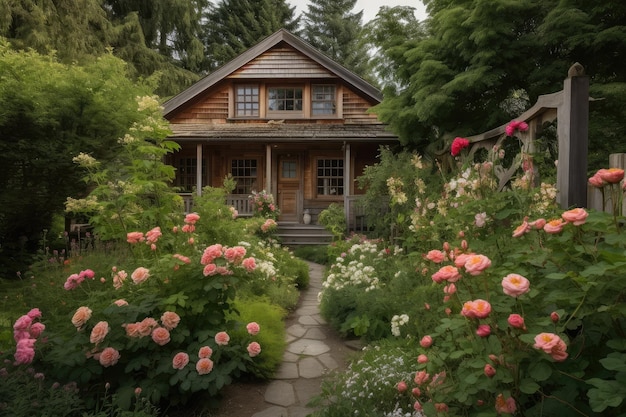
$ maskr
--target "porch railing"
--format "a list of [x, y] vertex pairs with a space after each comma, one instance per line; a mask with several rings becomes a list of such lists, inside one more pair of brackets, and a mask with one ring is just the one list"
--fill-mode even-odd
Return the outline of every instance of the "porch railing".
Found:
[[[237, 211], [239, 216], [243, 217], [247, 217], [253, 214], [249, 199], [247, 194], [232, 194], [226, 196], [226, 205], [234, 207]], [[193, 211], [193, 193], [179, 193], [183, 200], [184, 207], [185, 213], [189, 213]]]

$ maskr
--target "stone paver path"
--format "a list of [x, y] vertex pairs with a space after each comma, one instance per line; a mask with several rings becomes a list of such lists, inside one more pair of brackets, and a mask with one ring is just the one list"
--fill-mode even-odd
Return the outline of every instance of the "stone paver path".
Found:
[[321, 383], [325, 375], [344, 366], [347, 346], [341, 342], [337, 343], [337, 337], [329, 327], [320, 315], [318, 299], [318, 294], [321, 290], [324, 267], [313, 263], [309, 263], [310, 281], [308, 288], [301, 293], [300, 299], [297, 310], [291, 316], [286, 331], [287, 347], [283, 357], [283, 362], [273, 379], [267, 387], [264, 397], [267, 408], [254, 414], [252, 417], [306, 417], [315, 410], [307, 406], [310, 400], [321, 392]]

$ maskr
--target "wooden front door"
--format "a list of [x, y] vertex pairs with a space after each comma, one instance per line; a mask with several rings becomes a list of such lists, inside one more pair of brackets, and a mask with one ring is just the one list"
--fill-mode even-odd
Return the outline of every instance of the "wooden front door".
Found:
[[299, 213], [301, 194], [301, 183], [302, 179], [301, 168], [301, 158], [299, 154], [279, 154], [277, 159], [278, 163], [278, 179], [277, 183], [278, 199], [278, 205], [280, 212], [279, 220], [289, 222], [299, 222]]

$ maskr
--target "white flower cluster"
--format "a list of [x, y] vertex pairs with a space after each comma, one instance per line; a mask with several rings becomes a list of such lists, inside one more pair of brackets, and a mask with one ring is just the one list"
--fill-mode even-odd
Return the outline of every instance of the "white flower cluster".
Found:
[[138, 110], [140, 111], [149, 110], [153, 112], [161, 112], [163, 107], [159, 104], [157, 95], [151, 96], [136, 96], [136, 100], [138, 104]]
[[99, 163], [97, 160], [90, 155], [82, 152], [75, 156], [72, 160], [72, 161], [82, 167], [87, 168], [96, 167]]
[[98, 211], [102, 210], [102, 206], [99, 205], [96, 196], [90, 195], [83, 199], [75, 199], [68, 196], [65, 203], [65, 212], [78, 213], [91, 212]]
[[325, 289], [329, 289], [339, 290], [347, 286], [354, 286], [365, 287], [366, 292], [379, 288], [379, 280], [375, 273], [375, 268], [372, 266], [367, 266], [357, 260], [353, 260], [346, 264], [340, 263], [336, 263], [331, 266], [331, 272], [322, 285]]
[[400, 328], [402, 326], [408, 323], [409, 321], [409, 316], [405, 314], [401, 314], [403, 315], [394, 315], [391, 320], [391, 331], [394, 336], [398, 337], [401, 335]]
[[403, 181], [399, 178], [391, 177], [387, 179], [387, 185], [389, 193], [391, 197], [391, 204], [403, 204], [407, 202], [407, 197], [405, 193], [402, 189], [404, 185]]

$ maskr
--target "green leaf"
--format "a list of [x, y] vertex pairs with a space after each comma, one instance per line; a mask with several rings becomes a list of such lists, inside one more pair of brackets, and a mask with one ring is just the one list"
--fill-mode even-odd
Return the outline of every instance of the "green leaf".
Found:
[[530, 365], [529, 370], [529, 375], [536, 381], [544, 381], [548, 379], [552, 374], [552, 366], [548, 363], [544, 361], [540, 361]]
[[626, 372], [626, 353], [619, 353], [615, 352], [610, 354], [606, 358], [600, 359], [600, 362], [606, 369], [621, 372]]
[[520, 383], [520, 391], [526, 394], [532, 394], [538, 391], [540, 387], [534, 380], [533, 380], [529, 378], [524, 378]]

